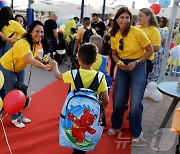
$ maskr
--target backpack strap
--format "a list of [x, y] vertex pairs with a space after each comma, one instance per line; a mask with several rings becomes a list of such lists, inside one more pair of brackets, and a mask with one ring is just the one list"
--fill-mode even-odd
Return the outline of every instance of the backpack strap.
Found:
[[80, 76], [79, 69], [75, 69], [71, 70], [72, 77], [75, 85], [75, 87], [76, 89], [83, 88], [83, 84]]
[[101, 83], [102, 79], [104, 75], [103, 73], [98, 71], [96, 74], [96, 75], [89, 88], [87, 89], [90, 89], [96, 92], [98, 90], [99, 86]]
[[105, 59], [102, 55], [102, 61], [99, 71], [104, 72], [106, 69], [106, 57]]
[[[79, 71], [79, 69], [73, 69], [75, 70], [71, 70], [72, 77], [75, 85], [76, 90], [77, 89], [85, 87], [83, 85]], [[90, 89], [96, 92], [99, 87], [100, 84], [104, 75], [103, 73], [98, 71], [95, 76], [89, 88], [87, 89]]]

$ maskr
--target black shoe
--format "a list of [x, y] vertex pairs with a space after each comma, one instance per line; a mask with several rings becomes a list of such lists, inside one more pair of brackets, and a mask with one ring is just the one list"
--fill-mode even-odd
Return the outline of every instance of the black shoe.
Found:
[[24, 107], [24, 108], [28, 108], [30, 104], [31, 100], [31, 97], [27, 97], [26, 100]]

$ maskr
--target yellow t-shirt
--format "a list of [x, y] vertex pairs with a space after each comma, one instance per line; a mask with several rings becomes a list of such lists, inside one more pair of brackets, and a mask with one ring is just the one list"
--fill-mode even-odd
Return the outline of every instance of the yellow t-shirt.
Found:
[[[92, 70], [88, 70], [80, 68], [79, 70], [82, 81], [84, 88], [89, 88], [89, 87], [93, 80], [97, 72], [98, 71]], [[74, 90], [75, 88], [74, 82], [71, 74], [71, 71], [66, 71], [68, 72], [63, 73], [63, 79], [64, 83], [68, 83], [71, 84], [71, 90]], [[105, 91], [107, 91], [107, 86], [105, 78], [105, 75], [102, 80], [100, 85], [99, 86], [98, 91], [97, 89], [97, 94], [99, 94]]]
[[4, 26], [2, 29], [2, 33], [8, 37], [12, 34], [14, 33], [14, 35], [10, 38], [18, 38], [18, 39], [22, 37], [22, 36], [26, 31], [19, 23], [13, 20], [11, 20], [10, 19], [9, 24], [8, 26]]
[[68, 36], [70, 33], [70, 29], [72, 28], [76, 28], [76, 21], [74, 19], [70, 19], [70, 20], [66, 22], [64, 30], [64, 35]]
[[[82, 44], [84, 34], [86, 30], [83, 26], [82, 28], [78, 29], [76, 37], [76, 39], [79, 39], [80, 40], [80, 44]], [[96, 30], [95, 31], [92, 27], [92, 33], [93, 31], [94, 35], [97, 35]], [[90, 27], [85, 27], [88, 29], [90, 29]]]
[[100, 67], [102, 63], [102, 55], [101, 54], [97, 54], [96, 59], [97, 59], [95, 63], [93, 63], [92, 68], [94, 70], [99, 71]]
[[[34, 57], [36, 57], [38, 53], [38, 45], [34, 45], [33, 47], [33, 51], [30, 50], [30, 46], [26, 39], [21, 39], [15, 43], [12, 48], [1, 57], [0, 60], [1, 65], [7, 70], [13, 71], [14, 73], [14, 67], [15, 65], [15, 72], [18, 72], [23, 70], [27, 65], [27, 64], [23, 57], [27, 54], [32, 52]], [[13, 64], [14, 62], [14, 65]]]
[[111, 37], [111, 47], [112, 49], [117, 51], [120, 58], [123, 59], [136, 59], [141, 57], [145, 52], [144, 46], [145, 48], [149, 43], [150, 45], [150, 41], [144, 33], [139, 29], [135, 27], [131, 26], [130, 30], [127, 36], [123, 38], [124, 42], [124, 47], [123, 51], [119, 49], [120, 44], [119, 41], [122, 37], [120, 31], [117, 32], [115, 36], [116, 37]]
[[[154, 46], [161, 46], [161, 38], [160, 33], [158, 29], [159, 28], [153, 27], [155, 26], [151, 26], [147, 28], [142, 28], [140, 27], [141, 30], [146, 34], [150, 41], [153, 47]], [[154, 52], [148, 59], [150, 60], [154, 60]]]

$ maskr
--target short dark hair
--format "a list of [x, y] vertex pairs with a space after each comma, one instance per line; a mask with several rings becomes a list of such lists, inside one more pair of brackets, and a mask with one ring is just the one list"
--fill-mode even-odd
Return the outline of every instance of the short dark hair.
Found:
[[97, 13], [93, 13], [92, 16], [93, 17], [97, 17], [99, 15]]
[[77, 17], [72, 18], [75, 20], [78, 20], [79, 22], [79, 18]]
[[96, 46], [94, 44], [90, 43], [86, 43], [82, 45], [81, 45], [78, 52], [78, 56], [80, 57], [82, 62], [87, 65], [92, 65], [94, 62], [96, 58], [97, 54], [97, 50], [98, 50]]
[[83, 25], [85, 26], [89, 26], [90, 24], [90, 18], [88, 17], [84, 17], [83, 20]]
[[71, 28], [70, 30], [74, 35], [76, 32], [76, 28]]

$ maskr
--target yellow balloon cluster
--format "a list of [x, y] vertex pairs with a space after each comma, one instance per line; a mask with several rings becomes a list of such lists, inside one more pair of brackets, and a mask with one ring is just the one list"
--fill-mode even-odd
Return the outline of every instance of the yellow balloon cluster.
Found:
[[49, 62], [51, 58], [46, 55], [44, 55], [43, 60], [42, 58], [43, 62], [48, 63]]
[[3, 87], [4, 83], [4, 76], [1, 70], [0, 73], [0, 89]]

